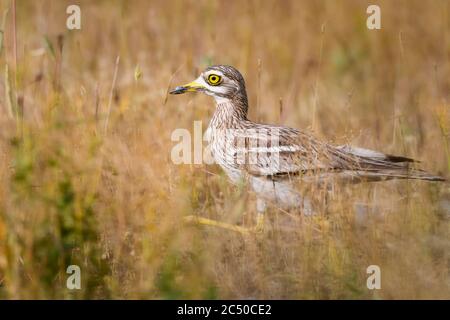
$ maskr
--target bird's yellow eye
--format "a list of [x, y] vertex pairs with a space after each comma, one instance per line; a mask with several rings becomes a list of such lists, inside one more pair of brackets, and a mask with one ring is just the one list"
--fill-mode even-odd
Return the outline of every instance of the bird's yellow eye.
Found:
[[220, 84], [221, 80], [221, 77], [219, 75], [215, 74], [210, 74], [207, 79], [209, 84], [215, 86], [219, 84]]

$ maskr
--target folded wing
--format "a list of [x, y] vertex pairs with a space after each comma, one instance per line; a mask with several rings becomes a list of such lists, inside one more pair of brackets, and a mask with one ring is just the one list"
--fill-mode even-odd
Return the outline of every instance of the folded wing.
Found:
[[236, 135], [239, 141], [243, 141], [240, 149], [245, 155], [246, 159], [241, 166], [251, 175], [266, 177], [270, 179], [282, 179], [302, 175], [310, 175], [339, 174], [340, 176], [372, 181], [398, 178], [409, 179], [418, 179], [434, 181], [445, 181], [443, 177], [432, 175], [420, 169], [413, 168], [415, 161], [406, 157], [390, 155], [375, 151], [346, 145], [340, 146], [335, 146], [319, 141], [311, 135], [292, 128], [277, 126], [258, 125], [254, 130], [243, 130]]

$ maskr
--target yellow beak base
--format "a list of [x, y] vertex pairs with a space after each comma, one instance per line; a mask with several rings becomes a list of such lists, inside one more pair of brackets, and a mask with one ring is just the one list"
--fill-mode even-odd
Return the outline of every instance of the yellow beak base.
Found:
[[182, 86], [179, 86], [168, 93], [173, 94], [182, 94], [186, 92], [194, 92], [199, 91], [199, 90], [204, 88], [204, 86], [199, 83], [195, 81], [193, 81], [189, 83]]

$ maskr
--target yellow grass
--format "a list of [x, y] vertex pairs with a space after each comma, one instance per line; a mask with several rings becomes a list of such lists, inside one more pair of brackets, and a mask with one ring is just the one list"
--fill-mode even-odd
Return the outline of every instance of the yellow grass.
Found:
[[[133, 298], [154, 299], [181, 298], [404, 299], [450, 298], [449, 264], [450, 244], [450, 196], [448, 184], [408, 181], [339, 186], [325, 203], [323, 194], [314, 194], [321, 212], [312, 218], [271, 208], [267, 214], [268, 224], [266, 233], [251, 235], [183, 222], [183, 217], [191, 215], [252, 227], [256, 215], [254, 197], [245, 186], [232, 186], [218, 167], [206, 165], [174, 165], [170, 159], [172, 130], [182, 127], [193, 131], [193, 120], [203, 120], [203, 130], [215, 109], [211, 98], [198, 95], [167, 96], [168, 88], [194, 79], [203, 68], [212, 63], [235, 65], [246, 77], [251, 119], [303, 128], [314, 126], [315, 134], [326, 140], [363, 146], [419, 159], [427, 170], [447, 176], [450, 168], [449, 138], [450, 126], [450, 3], [446, 1], [377, 1], [382, 10], [382, 30], [369, 31], [365, 26], [367, 1], [81, 1], [82, 30], [66, 30], [66, 8], [72, 1], [16, 1], [17, 69], [15, 65], [12, 18], [11, 1], [0, 1], [0, 16], [6, 19], [0, 59], [0, 182], [0, 298]], [[82, 290], [66, 289], [66, 268], [73, 263], [81, 267]], [[366, 289], [366, 267], [379, 264], [382, 275], [382, 290]], [[118, 55], [117, 80], [113, 89], [113, 76]]]

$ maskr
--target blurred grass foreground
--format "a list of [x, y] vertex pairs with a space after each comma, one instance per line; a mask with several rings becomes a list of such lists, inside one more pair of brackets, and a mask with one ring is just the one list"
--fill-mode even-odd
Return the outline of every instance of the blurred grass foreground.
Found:
[[[314, 218], [272, 208], [267, 215], [270, 226], [265, 234], [245, 236], [229, 231], [183, 223], [182, 216], [195, 215], [236, 224], [251, 225], [255, 215], [253, 195], [244, 187], [233, 187], [218, 167], [209, 165], [174, 165], [170, 159], [172, 130], [180, 127], [193, 131], [193, 121], [202, 120], [204, 130], [214, 110], [213, 100], [205, 96], [189, 95], [176, 99], [167, 96], [168, 87], [192, 80], [202, 68], [213, 63], [234, 65], [245, 75], [250, 104], [250, 119], [311, 129], [322, 139], [368, 147], [394, 154], [403, 154], [422, 161], [425, 169], [448, 177], [450, 166], [450, 2], [445, 0], [421, 1], [375, 1], [381, 8], [381, 30], [367, 30], [367, 1], [77, 1], [81, 9], [81, 30], [66, 29], [68, 1], [4, 0], [0, 2], [0, 68], [0, 299], [115, 299], [122, 298], [155, 299], [277, 298], [304, 299], [450, 299], [450, 193], [448, 184], [402, 181], [342, 186], [335, 191], [332, 200]], [[368, 290], [366, 268], [377, 264], [381, 270], [381, 290]], [[66, 287], [68, 265], [81, 267], [81, 290], [71, 290]]]

